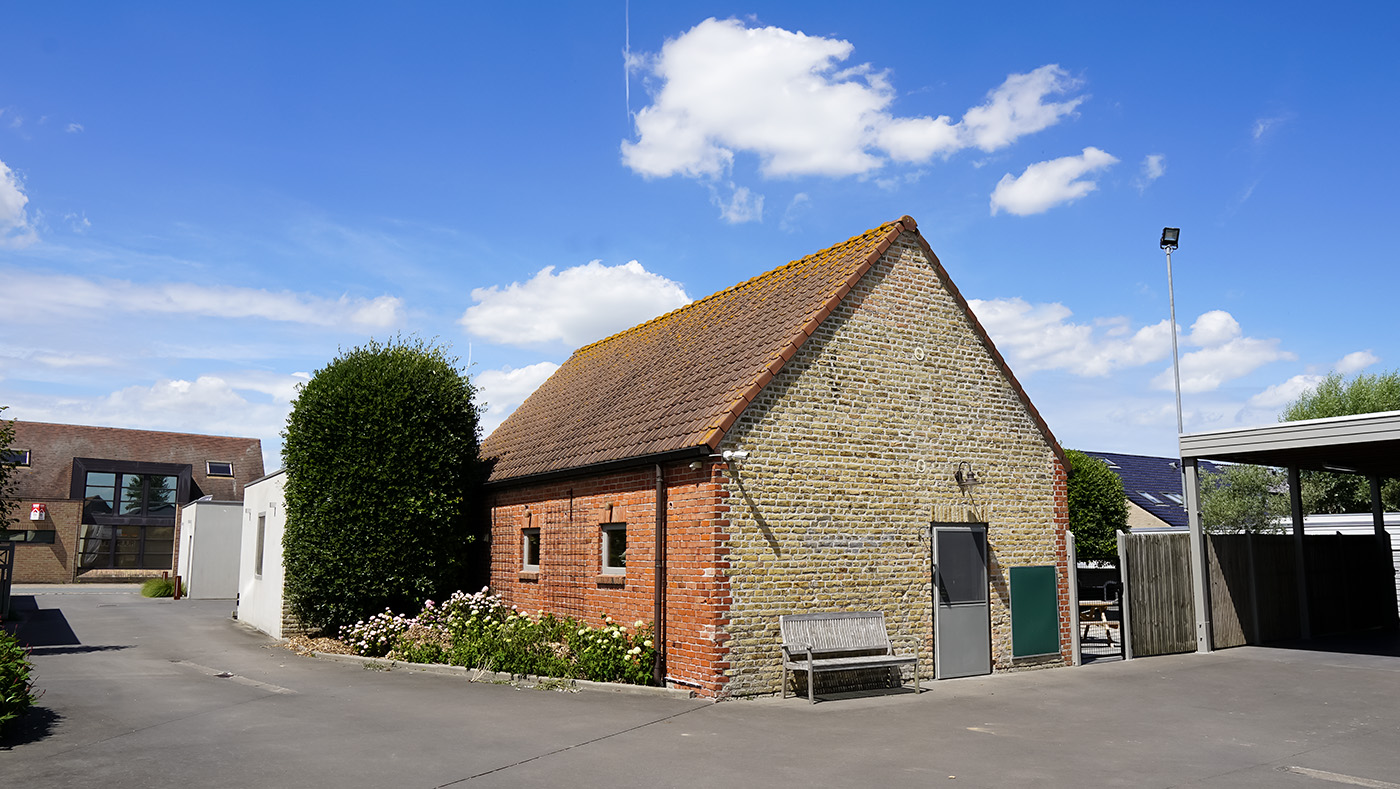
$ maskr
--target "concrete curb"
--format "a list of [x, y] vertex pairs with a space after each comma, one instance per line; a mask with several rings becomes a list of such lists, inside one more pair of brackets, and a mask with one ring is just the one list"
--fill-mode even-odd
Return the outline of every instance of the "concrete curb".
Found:
[[664, 688], [574, 679], [509, 674], [442, 664], [420, 664], [354, 655], [310, 652], [315, 658], [360, 665], [365, 668], [384, 670], [402, 670], [463, 678], [470, 682], [483, 682], [491, 684], [510, 684], [517, 687], [553, 690], [585, 690], [680, 699], [690, 699], [696, 697], [692, 691], [678, 688]]

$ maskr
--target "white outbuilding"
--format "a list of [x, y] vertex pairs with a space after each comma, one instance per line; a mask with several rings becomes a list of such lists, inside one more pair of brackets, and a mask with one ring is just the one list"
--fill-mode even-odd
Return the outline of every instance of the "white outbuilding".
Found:
[[285, 470], [279, 470], [246, 485], [242, 510], [242, 530], [237, 614], [239, 620], [279, 639], [300, 633], [300, 627], [286, 606], [284, 595], [284, 572], [282, 558], [282, 542], [285, 525]]
[[189, 597], [197, 599], [234, 599], [239, 591], [240, 546], [242, 526], [240, 515], [243, 505], [237, 501], [214, 501], [206, 498], [184, 505], [179, 512], [179, 546], [177, 570]]

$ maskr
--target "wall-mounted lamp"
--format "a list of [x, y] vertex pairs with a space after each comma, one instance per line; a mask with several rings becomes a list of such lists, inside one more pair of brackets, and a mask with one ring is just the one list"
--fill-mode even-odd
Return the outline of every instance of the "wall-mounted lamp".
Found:
[[983, 483], [975, 474], [970, 463], [966, 461], [961, 461], [955, 471], [954, 478], [957, 483], [963, 492], [968, 492], [973, 488]]
[[739, 450], [726, 450], [721, 453], [721, 457], [725, 462], [738, 461], [743, 461], [747, 459], [749, 453], [747, 451]]
[[693, 471], [697, 471], [703, 468], [703, 464], [699, 461], [694, 461], [689, 464], [689, 469]]

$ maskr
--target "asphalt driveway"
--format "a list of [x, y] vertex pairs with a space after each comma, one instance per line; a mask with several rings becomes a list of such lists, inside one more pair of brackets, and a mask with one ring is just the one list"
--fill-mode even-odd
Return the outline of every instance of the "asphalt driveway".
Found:
[[0, 749], [0, 787], [186, 787], [693, 786], [1058, 786], [1400, 787], [1400, 662], [1390, 641], [1360, 645], [1380, 654], [1249, 648], [925, 684], [925, 692], [839, 698], [816, 704], [771, 698], [721, 703], [590, 691], [570, 692], [522, 689], [400, 670], [382, 671], [298, 656], [229, 620], [231, 601], [147, 600], [130, 588], [15, 587], [23, 614], [19, 633], [34, 642], [41, 708]]

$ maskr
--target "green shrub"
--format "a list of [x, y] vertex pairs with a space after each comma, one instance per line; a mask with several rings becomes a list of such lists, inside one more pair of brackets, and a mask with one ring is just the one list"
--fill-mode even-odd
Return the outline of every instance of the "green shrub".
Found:
[[174, 579], [168, 578], [152, 578], [142, 583], [141, 592], [142, 596], [150, 598], [165, 598], [174, 596], [175, 588], [175, 583]]
[[341, 354], [301, 388], [283, 433], [287, 516], [283, 544], [287, 597], [296, 616], [312, 628], [333, 629], [386, 609], [410, 610], [461, 585], [470, 536], [469, 519], [480, 500], [478, 489], [483, 476], [472, 384], [440, 347], [400, 340], [382, 344], [374, 342]]
[[21, 645], [14, 637], [0, 630], [0, 733], [4, 730], [9, 723], [28, 710], [36, 699], [30, 675], [33, 666], [29, 661], [30, 650]]
[[1104, 461], [1074, 450], [1067, 450], [1065, 454], [1069, 462], [1067, 492], [1069, 527], [1075, 538], [1075, 545], [1079, 561], [1104, 561], [1117, 562], [1117, 534], [1128, 530], [1127, 499], [1120, 480]]
[[590, 627], [574, 619], [540, 612], [534, 617], [505, 605], [486, 589], [473, 595], [458, 592], [441, 605], [428, 601], [416, 618], [398, 615], [389, 610], [341, 629], [341, 637], [358, 654], [412, 662], [443, 663], [515, 674], [561, 677], [649, 685], [656, 652], [651, 626], [639, 620], [629, 628], [605, 615], [600, 627]]

